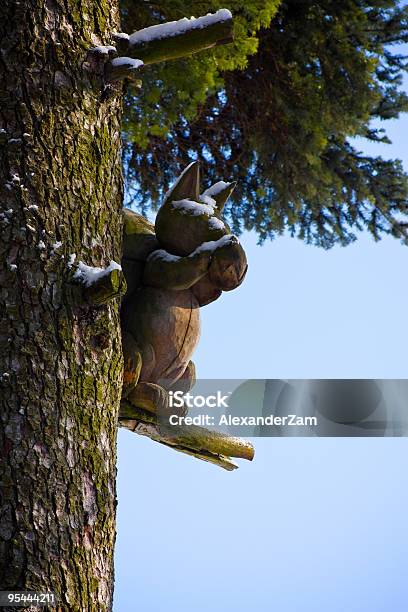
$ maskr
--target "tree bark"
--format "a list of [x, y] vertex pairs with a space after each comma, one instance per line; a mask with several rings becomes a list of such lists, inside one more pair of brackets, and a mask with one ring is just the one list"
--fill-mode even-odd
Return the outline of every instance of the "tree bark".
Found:
[[1, 45], [0, 183], [1, 213], [0, 376], [1, 408], [0, 431], [1, 490], [0, 501], [0, 587], [7, 590], [55, 591], [61, 610], [107, 610], [111, 608], [115, 530], [116, 427], [122, 380], [122, 364], [117, 297], [109, 301], [85, 299], [72, 282], [76, 261], [105, 268], [111, 260], [120, 262], [122, 186], [120, 151], [121, 92], [117, 86], [105, 86], [97, 63], [87, 61], [87, 49], [111, 39], [111, 32], [119, 29], [118, 3], [106, 0], [2, 0], [0, 11]]
[[[110, 610], [112, 605], [116, 494], [116, 434], [123, 373], [119, 318], [119, 296], [126, 288], [120, 268], [122, 227], [122, 186], [120, 136], [122, 86], [109, 68], [116, 50], [106, 45], [119, 29], [118, 1], [96, 0], [5, 0], [0, 5], [1, 54], [0, 59], [0, 231], [0, 589], [56, 593], [58, 611]], [[232, 23], [229, 18], [203, 29], [139, 47], [149, 63], [189, 54], [231, 40]], [[217, 452], [231, 448], [211, 439], [211, 452], [201, 449], [202, 432], [191, 440], [183, 432], [175, 448], [232, 469], [231, 461]], [[138, 68], [132, 60], [121, 78]], [[127, 58], [119, 58], [119, 69]]]

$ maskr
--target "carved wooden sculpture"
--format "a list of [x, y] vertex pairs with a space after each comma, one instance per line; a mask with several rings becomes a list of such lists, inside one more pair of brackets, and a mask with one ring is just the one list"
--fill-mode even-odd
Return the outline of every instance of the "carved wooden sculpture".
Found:
[[[199, 308], [217, 299], [223, 291], [230, 291], [241, 284], [248, 269], [244, 249], [222, 218], [222, 209], [236, 184], [219, 182], [200, 195], [199, 163], [195, 162], [188, 166], [168, 193], [157, 215], [154, 226], [143, 217], [129, 210], [124, 210], [124, 240], [122, 265], [128, 286], [121, 313], [125, 366], [122, 404], [120, 418], [121, 424], [133, 430], [139, 426], [139, 431], [157, 439], [159, 430], [146, 430], [146, 426], [154, 427], [154, 414], [168, 410], [168, 390], [188, 391], [195, 382], [195, 369], [191, 357], [199, 338]], [[190, 429], [179, 432], [177, 444], [172, 444], [169, 438], [161, 441], [216, 463], [232, 465], [222, 451], [218, 452], [218, 443], [232, 455], [252, 458], [252, 447], [243, 441], [203, 430], [202, 437], [206, 439], [205, 448], [197, 448], [200, 428]]]

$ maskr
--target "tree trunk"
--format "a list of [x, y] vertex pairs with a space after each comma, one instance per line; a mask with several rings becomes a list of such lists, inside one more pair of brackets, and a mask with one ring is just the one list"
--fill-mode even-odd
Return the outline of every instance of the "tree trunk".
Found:
[[121, 85], [104, 87], [103, 80], [91, 71], [99, 66], [87, 60], [87, 49], [110, 40], [112, 31], [119, 30], [117, 2], [105, 0], [3, 0], [0, 7], [2, 48], [1, 67], [0, 163], [1, 167], [1, 232], [0, 306], [1, 318], [0, 381], [1, 403], [0, 438], [1, 473], [0, 522], [0, 587], [8, 590], [55, 591], [63, 610], [105, 610], [111, 608], [115, 527], [116, 428], [122, 376], [122, 363], [117, 298], [93, 306], [72, 283], [76, 262], [105, 268], [111, 260], [120, 262], [122, 184], [120, 150]]

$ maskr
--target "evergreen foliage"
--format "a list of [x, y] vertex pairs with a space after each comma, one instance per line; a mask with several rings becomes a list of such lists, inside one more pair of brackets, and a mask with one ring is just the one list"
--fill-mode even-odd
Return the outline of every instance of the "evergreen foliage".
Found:
[[202, 158], [209, 183], [220, 176], [239, 181], [227, 211], [234, 230], [255, 228], [261, 239], [288, 231], [306, 241], [327, 248], [336, 243], [346, 245], [355, 238], [355, 230], [367, 228], [376, 240], [387, 233], [406, 240], [408, 182], [400, 162], [364, 155], [357, 150], [355, 137], [382, 142], [388, 141], [379, 121], [397, 117], [408, 108], [408, 97], [401, 89], [406, 57], [400, 53], [400, 44], [408, 41], [408, 9], [396, 0], [284, 0], [279, 7], [277, 0], [183, 2], [168, 0], [165, 5], [130, 1], [124, 4], [124, 26], [127, 31], [192, 13], [199, 15], [225, 6], [233, 12], [236, 24], [235, 43], [184, 60], [150, 68], [146, 72], [141, 90], [129, 92], [126, 101], [125, 139], [125, 162], [129, 191], [142, 211], [153, 201], [159, 203], [163, 192], [174, 177], [191, 159]]

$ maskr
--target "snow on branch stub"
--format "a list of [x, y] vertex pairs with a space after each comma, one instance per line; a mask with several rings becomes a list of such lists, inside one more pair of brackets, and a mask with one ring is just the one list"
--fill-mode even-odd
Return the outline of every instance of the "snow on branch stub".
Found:
[[233, 20], [230, 11], [226, 9], [220, 9], [215, 13], [197, 18], [193, 17], [151, 26], [135, 32], [130, 35], [120, 32], [114, 32], [112, 36], [120, 56], [108, 62], [106, 69], [108, 80], [119, 80], [128, 77], [135, 68], [130, 63], [132, 59], [147, 65], [184, 57], [226, 43], [233, 42]]
[[122, 295], [126, 292], [126, 282], [120, 265], [112, 260], [109, 265], [105, 268], [96, 267], [87, 265], [80, 260], [73, 276], [73, 281], [81, 286], [84, 301], [94, 306], [98, 306], [106, 303], [112, 299]]

